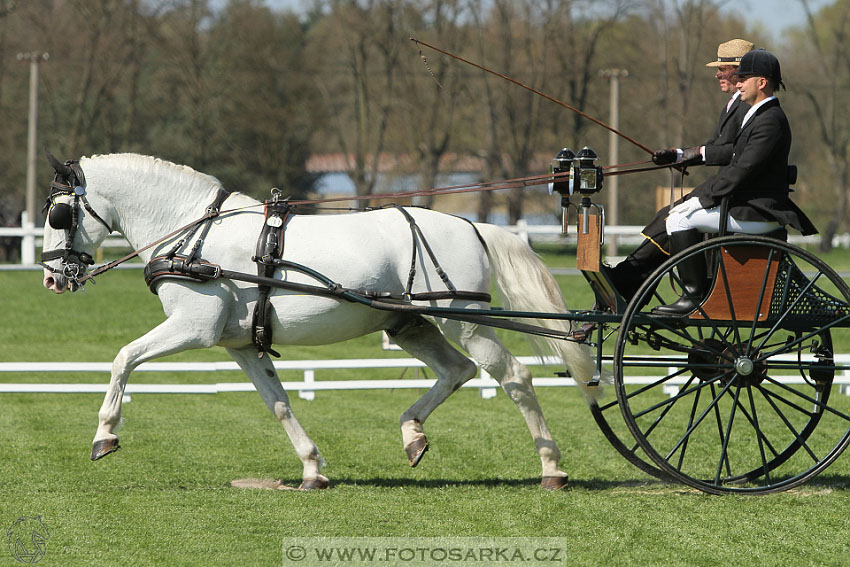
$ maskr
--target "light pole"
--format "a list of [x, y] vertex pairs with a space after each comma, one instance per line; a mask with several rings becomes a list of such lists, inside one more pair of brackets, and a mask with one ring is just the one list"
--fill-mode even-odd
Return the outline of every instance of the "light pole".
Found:
[[[628, 71], [623, 69], [608, 69], [601, 71], [601, 76], [610, 78], [610, 125], [615, 130], [619, 130], [619, 84], [620, 78], [628, 77]], [[618, 176], [609, 176], [606, 183], [609, 196], [607, 214], [606, 212], [607, 222], [612, 226], [619, 225], [618, 204]], [[618, 151], [618, 135], [612, 130], [609, 134], [609, 159], [611, 164], [618, 164], [619, 160]], [[611, 257], [617, 256], [617, 238], [613, 237], [608, 239], [607, 255]]]
[[[36, 207], [36, 158], [38, 106], [39, 62], [49, 60], [49, 53], [33, 51], [26, 53], [18, 53], [16, 58], [20, 61], [29, 61], [30, 65], [29, 105], [28, 124], [27, 170], [26, 187], [26, 218], [24, 222], [24, 228], [31, 228], [35, 226], [36, 215], [35, 211]], [[22, 264], [35, 264], [35, 254], [34, 235], [24, 236], [24, 246], [22, 246]]]

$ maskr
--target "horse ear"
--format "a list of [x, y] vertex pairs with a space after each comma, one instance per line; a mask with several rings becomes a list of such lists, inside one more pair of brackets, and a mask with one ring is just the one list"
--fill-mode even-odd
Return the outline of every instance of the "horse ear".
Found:
[[59, 161], [50, 151], [45, 148], [44, 150], [46, 154], [48, 161], [56, 173], [60, 174], [66, 177], [70, 176], [72, 172], [71, 168], [67, 165]]

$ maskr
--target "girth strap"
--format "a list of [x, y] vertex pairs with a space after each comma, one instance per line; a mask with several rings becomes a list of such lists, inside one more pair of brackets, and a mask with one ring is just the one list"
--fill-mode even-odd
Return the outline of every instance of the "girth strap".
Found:
[[[252, 260], [257, 263], [257, 275], [264, 278], [272, 278], [276, 269], [276, 261], [283, 256], [285, 226], [291, 214], [291, 206], [288, 202], [288, 198], [281, 198], [282, 193], [278, 188], [272, 189], [273, 198], [264, 202], [265, 220], [256, 245], [256, 253]], [[272, 340], [271, 314], [272, 306], [270, 298], [271, 286], [263, 284], [258, 284], [259, 296], [253, 313], [252, 324], [252, 340], [258, 351], [258, 357], [262, 358], [267, 351], [279, 358], [280, 354], [271, 348]]]

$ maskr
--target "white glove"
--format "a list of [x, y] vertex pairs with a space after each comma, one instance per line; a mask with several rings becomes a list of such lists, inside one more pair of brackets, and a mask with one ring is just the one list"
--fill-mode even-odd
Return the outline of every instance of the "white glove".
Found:
[[686, 200], [670, 209], [670, 214], [677, 214], [687, 216], [694, 212], [703, 208], [698, 198], [693, 197]]

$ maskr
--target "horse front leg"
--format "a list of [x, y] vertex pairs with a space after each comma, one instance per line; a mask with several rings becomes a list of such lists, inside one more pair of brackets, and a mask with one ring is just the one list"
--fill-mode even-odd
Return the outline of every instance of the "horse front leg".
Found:
[[[197, 348], [207, 348], [215, 345], [220, 335], [221, 323], [214, 319], [199, 320], [197, 316], [188, 317], [175, 314], [138, 339], [123, 347], [113, 361], [110, 383], [98, 415], [98, 426], [92, 447], [91, 460], [97, 460], [119, 449], [118, 437], [115, 432], [120, 422], [122, 401], [127, 381], [132, 371], [142, 363], [155, 358]], [[197, 312], [211, 314], [221, 312], [214, 310], [214, 305], [206, 305]]]
[[288, 396], [282, 386], [269, 355], [258, 358], [256, 348], [252, 346], [238, 349], [231, 348], [226, 349], [250, 379], [267, 406], [282, 425], [288, 436], [303, 467], [300, 489], [304, 490], [328, 488], [329, 480], [320, 473], [324, 463], [318, 448], [300, 424], [292, 412]]

